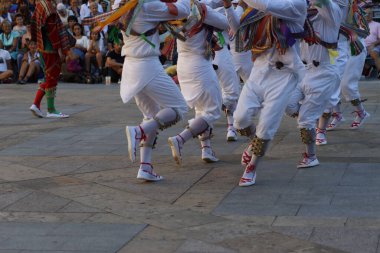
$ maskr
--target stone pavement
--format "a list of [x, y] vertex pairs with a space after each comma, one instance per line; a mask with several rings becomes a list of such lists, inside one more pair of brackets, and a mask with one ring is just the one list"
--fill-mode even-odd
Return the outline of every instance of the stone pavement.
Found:
[[0, 253], [50, 253], [79, 252], [83, 253], [140, 252], [186, 253], [195, 252], [247, 252], [270, 253], [295, 252], [327, 252], [380, 253], [380, 135], [378, 110], [380, 103], [380, 83], [375, 81], [368, 81], [361, 84], [363, 98], [369, 98], [365, 105], [372, 116], [362, 129], [355, 131], [348, 129], [352, 119], [350, 104], [343, 104], [346, 123], [338, 130], [328, 134], [328, 146], [318, 147], [320, 166], [311, 169], [297, 170], [296, 165], [303, 151], [295, 121], [286, 116], [266, 158], [258, 170], [257, 186], [245, 188], [236, 187], [243, 168], [239, 165], [240, 153], [248, 141], [241, 138], [236, 143], [225, 143], [225, 120], [221, 119], [216, 125], [213, 139], [215, 150], [221, 161], [215, 164], [204, 164], [200, 159], [200, 149], [196, 140], [186, 143], [183, 166], [178, 168], [172, 160], [166, 137], [176, 133], [184, 126], [184, 122], [160, 134], [154, 157], [155, 170], [166, 178], [160, 183], [146, 183], [135, 180], [138, 164], [131, 164], [127, 157], [127, 148], [124, 128], [126, 124], [138, 124], [141, 118], [135, 104], [123, 105], [120, 99], [118, 86], [71, 84], [59, 84], [57, 107], [72, 117], [63, 120], [34, 118], [28, 109], [34, 97], [36, 85], [0, 84]]

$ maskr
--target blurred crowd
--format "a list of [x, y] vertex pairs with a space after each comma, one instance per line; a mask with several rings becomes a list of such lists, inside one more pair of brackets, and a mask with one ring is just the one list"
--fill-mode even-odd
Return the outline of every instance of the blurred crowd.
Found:
[[[57, 12], [62, 22], [67, 28], [69, 32], [76, 40], [76, 44], [67, 55], [62, 67], [61, 79], [65, 81], [70, 81], [91, 83], [102, 82], [105, 76], [110, 76], [112, 82], [117, 82], [120, 80], [124, 59], [121, 55], [121, 51], [123, 44], [122, 36], [119, 29], [115, 27], [108, 27], [100, 33], [91, 33], [91, 25], [82, 25], [82, 20], [110, 10], [111, 8], [124, 3], [118, 0], [114, 1], [102, 0], [100, 2], [93, 0], [86, 1], [74, 0], [56, 0], [56, 6]], [[31, 19], [35, 6], [35, 0], [0, 0], [0, 81], [3, 83], [12, 83], [17, 82], [18, 84], [35, 83], [43, 77], [43, 68], [39, 59], [39, 54], [36, 50], [36, 43], [31, 41]]]
[[[108, 11], [115, 9], [124, 4], [127, 0], [51, 0], [56, 2], [57, 13], [69, 32], [76, 40], [76, 45], [69, 52], [62, 67], [61, 80], [70, 82], [97, 83], [103, 82], [106, 76], [110, 76], [111, 82], [115, 83], [120, 81], [124, 59], [121, 53], [123, 44], [122, 34], [117, 27], [107, 27], [100, 33], [91, 33], [92, 25], [82, 25], [82, 21]], [[39, 60], [39, 54], [36, 50], [36, 43], [31, 41], [30, 21], [35, 7], [35, 0], [0, 0], [0, 83], [16, 83], [20, 84], [35, 83], [43, 77], [43, 68]], [[368, 77], [374, 69], [380, 74], [380, 23], [373, 21], [372, 8], [367, 11], [371, 30], [371, 34], [366, 40], [368, 54], [368, 60], [363, 73]], [[172, 65], [177, 59], [175, 49], [173, 54], [173, 43], [168, 40], [168, 33], [163, 30], [161, 36], [163, 56], [161, 58], [163, 65], [168, 57]], [[175, 70], [169, 69], [168, 73], [175, 77]]]

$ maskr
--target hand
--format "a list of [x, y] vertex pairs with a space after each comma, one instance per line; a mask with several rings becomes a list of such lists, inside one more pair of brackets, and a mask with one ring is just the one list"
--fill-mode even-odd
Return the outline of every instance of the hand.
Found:
[[99, 26], [96, 26], [91, 30], [95, 33], [100, 33], [103, 28], [104, 27], [102, 27], [98, 25]]

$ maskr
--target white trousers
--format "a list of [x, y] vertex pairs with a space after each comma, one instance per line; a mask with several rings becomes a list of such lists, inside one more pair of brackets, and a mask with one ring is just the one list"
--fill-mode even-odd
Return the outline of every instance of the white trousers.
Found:
[[359, 55], [355, 56], [350, 56], [346, 64], [345, 70], [342, 79], [340, 83], [340, 89], [333, 94], [332, 98], [335, 100], [340, 100], [340, 91], [344, 97], [346, 101], [351, 101], [360, 98], [359, 87], [358, 87], [365, 61], [368, 52], [364, 49]]
[[328, 64], [322, 64], [317, 67], [312, 65], [308, 66], [304, 79], [302, 81], [292, 93], [290, 101], [286, 112], [290, 114], [296, 112], [295, 109], [299, 107], [298, 124], [299, 128], [315, 128], [317, 119], [322, 115], [329, 102], [333, 92], [337, 89], [335, 87], [337, 84], [338, 76], [336, 66]]
[[221, 113], [222, 101], [221, 91], [219, 85], [217, 77], [210, 61], [205, 59], [204, 55], [186, 54], [179, 54], [177, 69], [178, 79], [181, 87], [181, 91], [189, 107], [194, 108], [196, 117], [202, 117], [212, 129], [214, 121], [220, 118]]
[[137, 105], [140, 110], [143, 114], [145, 119], [149, 119], [154, 117], [161, 109], [166, 108], [174, 108], [180, 115], [182, 119], [184, 115], [188, 110], [188, 108], [184, 98], [179, 88], [167, 74], [163, 70], [155, 77], [139, 92], [134, 97]]
[[216, 71], [220, 85], [222, 90], [222, 94], [223, 104], [228, 108], [236, 104], [239, 97], [240, 91], [240, 83], [233, 64], [231, 52], [227, 48], [225, 45], [221, 50], [215, 52], [215, 58], [212, 63], [218, 66], [218, 68]]
[[326, 112], [330, 112], [332, 108], [338, 104], [340, 100], [340, 91], [341, 93], [340, 85], [343, 78], [346, 67], [347, 62], [349, 59], [349, 44], [347, 40], [339, 40], [338, 43], [338, 50], [339, 56], [335, 59], [335, 63], [337, 70], [338, 77], [337, 84], [335, 87], [335, 89], [331, 98], [325, 109]]
[[240, 78], [242, 79], [245, 84], [249, 78], [250, 75], [253, 67], [252, 56], [252, 54], [249, 50], [248, 52], [232, 53], [232, 57], [235, 68], [235, 70]]
[[256, 129], [256, 134], [258, 138], [269, 140], [273, 139], [274, 136], [278, 129], [291, 93], [296, 86], [298, 78], [296, 75], [288, 70], [279, 70], [268, 64], [262, 64], [264, 62], [260, 62], [261, 64], [257, 64], [256, 63], [248, 80], [244, 86], [239, 98], [238, 104], [234, 116], [234, 126], [238, 129], [244, 129], [253, 124], [253, 117], [257, 115], [260, 112], [259, 120]]

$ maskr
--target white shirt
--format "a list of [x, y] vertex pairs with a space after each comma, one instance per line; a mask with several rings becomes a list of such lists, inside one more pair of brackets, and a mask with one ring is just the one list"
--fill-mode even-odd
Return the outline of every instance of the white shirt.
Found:
[[[205, 47], [206, 33], [204, 29], [202, 31], [192, 37], [187, 39], [184, 43], [184, 41], [177, 40], [177, 49], [179, 54], [183, 53], [187, 53], [201, 55], [205, 55]], [[206, 6], [207, 8], [206, 16], [204, 22], [206, 24], [212, 26], [221, 30], [226, 30], [228, 27], [228, 22], [226, 17], [208, 6]]]
[[76, 39], [76, 45], [82, 46], [83, 47], [87, 49], [89, 46], [89, 39], [85, 36], [83, 35], [80, 39]]
[[8, 70], [7, 65], [7, 61], [12, 59], [11, 58], [10, 54], [7, 50], [1, 49], [0, 50], [0, 72], [4, 72]]
[[[89, 3], [85, 4], [82, 4], [80, 10], [80, 19], [82, 20], [87, 17], [89, 17], [91, 14], [89, 7]], [[99, 3], [98, 5], [98, 13], [103, 13], [103, 9], [101, 5]]]
[[[281, 19], [285, 23], [292, 33], [299, 33], [304, 31], [304, 25], [307, 13], [307, 6], [305, 0], [244, 0], [247, 4], [247, 5], [274, 16]], [[301, 69], [303, 69], [303, 65], [298, 53], [299, 43], [296, 43], [292, 48], [287, 49], [285, 55], [280, 55], [277, 49], [273, 47], [258, 57], [256, 61], [268, 63], [272, 66], [275, 66], [276, 62], [280, 61], [286, 66], [284, 67], [292, 72], [297, 72]], [[238, 18], [236, 20], [236, 15], [232, 16], [231, 14], [234, 14], [232, 7], [226, 10], [231, 29], [236, 32], [239, 26]]]
[[[318, 10], [318, 14], [311, 21], [314, 29], [316, 33], [323, 41], [330, 43], [334, 43], [338, 41], [338, 38], [340, 25], [344, 17], [344, 13], [342, 9], [333, 1], [328, 1], [321, 7], [316, 7]], [[328, 63], [330, 60], [328, 49], [320, 45], [309, 45], [305, 43], [302, 43], [302, 49], [301, 51], [302, 59], [309, 63], [313, 61]]]
[[[168, 8], [166, 4], [160, 1], [155, 1], [147, 3], [144, 3], [141, 10], [137, 16], [135, 21], [132, 26], [133, 30], [139, 33], [143, 33], [158, 26], [161, 21], [165, 21], [185, 18], [189, 15], [190, 11], [190, 0], [178, 0], [175, 4], [179, 13], [176, 17], [168, 12]], [[122, 51], [122, 55], [125, 55], [128, 59], [128, 57], [137, 58], [143, 58], [153, 56], [160, 56], [159, 43], [159, 36], [158, 32], [157, 32], [151, 36], [148, 36], [148, 40], [156, 46], [154, 48], [146, 42], [139, 36], [131, 36], [127, 37], [124, 31], [123, 34], [124, 45]]]

